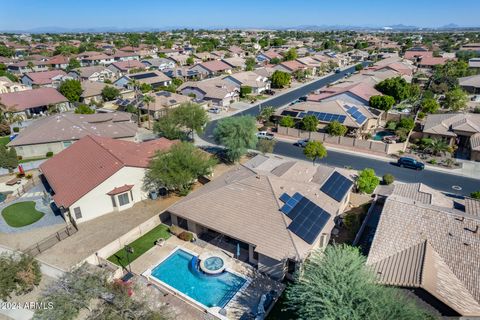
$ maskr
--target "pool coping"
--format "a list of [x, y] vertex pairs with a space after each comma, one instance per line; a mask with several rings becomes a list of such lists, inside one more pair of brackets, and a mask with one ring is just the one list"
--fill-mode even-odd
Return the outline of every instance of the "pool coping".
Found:
[[173, 287], [163, 281], [152, 275], [152, 270], [158, 266], [179, 250], [182, 250], [198, 258], [200, 255], [193, 251], [181, 246], [177, 245], [170, 253], [161, 259], [156, 263], [152, 266], [146, 269], [142, 274], [148, 280], [153, 282], [168, 289], [168, 290], [173, 291], [175, 295], [188, 302], [192, 303], [196, 306], [199, 307], [208, 313], [220, 319], [229, 319], [225, 316], [219, 313], [221, 309], [227, 309], [229, 305], [239, 293], [244, 292], [251, 283], [252, 279], [235, 271], [228, 267], [224, 269], [224, 270], [233, 274], [246, 280], [242, 286], [228, 301], [223, 308], [219, 307], [208, 307], [193, 298]]

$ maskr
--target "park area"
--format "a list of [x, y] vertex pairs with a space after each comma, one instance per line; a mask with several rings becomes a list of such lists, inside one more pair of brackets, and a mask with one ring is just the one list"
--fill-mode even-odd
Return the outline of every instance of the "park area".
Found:
[[143, 254], [155, 245], [155, 241], [161, 238], [166, 239], [170, 238], [169, 227], [163, 224], [159, 225], [128, 245], [129, 247], [133, 248], [133, 253], [129, 253], [128, 259], [127, 260], [126, 252], [123, 248], [108, 258], [109, 261], [123, 267], [127, 266], [128, 263], [133, 261]]
[[2, 215], [4, 219], [9, 226], [17, 228], [26, 226], [36, 222], [41, 219], [44, 215], [44, 213], [36, 210], [34, 201], [24, 201], [15, 203], [6, 207], [2, 211]]

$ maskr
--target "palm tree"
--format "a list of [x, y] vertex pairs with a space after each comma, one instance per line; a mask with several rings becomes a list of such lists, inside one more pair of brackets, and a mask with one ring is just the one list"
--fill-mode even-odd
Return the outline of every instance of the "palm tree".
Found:
[[441, 139], [432, 139], [425, 149], [434, 155], [444, 154], [450, 150], [450, 147], [448, 143]]
[[[134, 79], [130, 79], [128, 82], [128, 84], [134, 91], [134, 101], [136, 102], [138, 94], [140, 83], [138, 80]], [[140, 111], [137, 103], [137, 114], [138, 118], [137, 123], [138, 121], [138, 127], [140, 127], [141, 126]]]
[[28, 68], [33, 72], [34, 65], [32, 61], [29, 61], [27, 64], [27, 68]]
[[154, 102], [155, 102], [155, 98], [153, 96], [145, 94], [142, 98], [143, 105], [144, 103], [147, 107], [147, 113], [148, 129], [151, 129], [150, 116], [150, 104]]

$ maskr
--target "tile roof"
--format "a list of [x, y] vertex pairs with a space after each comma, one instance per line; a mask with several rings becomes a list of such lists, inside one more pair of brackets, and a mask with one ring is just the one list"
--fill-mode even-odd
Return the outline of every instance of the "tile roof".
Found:
[[102, 90], [108, 85], [102, 82], [99, 82], [87, 80], [81, 82], [81, 86], [83, 90], [82, 94], [79, 97], [86, 98], [94, 96], [98, 96], [101, 95]]
[[362, 83], [351, 84], [353, 85], [342, 87], [344, 86], [334, 86], [323, 89], [321, 89], [319, 94], [315, 95], [310, 95], [308, 100], [316, 101], [320, 101], [340, 94], [347, 93], [351, 93], [361, 98], [366, 101], [369, 101], [370, 97], [377, 95], [381, 95], [383, 94], [376, 90], [372, 84], [361, 82]]
[[220, 72], [222, 71], [231, 69], [233, 67], [228, 64], [220, 60], [210, 60], [212, 61], [208, 61], [200, 63], [199, 65], [204, 68], [212, 72]]
[[231, 95], [238, 91], [238, 88], [230, 83], [222, 79], [216, 78], [211, 78], [213, 79], [208, 79], [200, 81], [194, 81], [196, 82], [190, 81], [186, 82], [177, 88], [177, 90], [182, 90], [186, 88], [196, 88], [200, 90], [204, 93], [207, 98], [219, 99], [223, 99], [230, 95]]
[[134, 185], [129, 185], [125, 184], [124, 186], [118, 187], [115, 188], [108, 192], [107, 195], [115, 195], [123, 193], [128, 191], [132, 189]]
[[51, 104], [57, 104], [62, 102], [66, 102], [69, 100], [53, 88], [37, 88], [39, 89], [27, 90], [10, 93], [0, 94], [0, 101], [8, 107], [14, 109], [18, 111], [23, 111], [27, 109], [32, 108], [38, 107], [47, 106]]
[[123, 167], [134, 167], [147, 168], [150, 160], [154, 156], [156, 151], [163, 150], [167, 150], [176, 142], [163, 138], [146, 142], [138, 143], [95, 136], [87, 135], [68, 148], [59, 153], [52, 158], [41, 164], [40, 169], [54, 191], [53, 199], [57, 205], [66, 208], [70, 206], [86, 194], [111, 176]]
[[111, 64], [113, 66], [120, 70], [120, 71], [125, 72], [131, 69], [145, 69], [145, 65], [139, 61], [137, 60], [128, 60], [124, 61], [118, 61]]
[[54, 77], [60, 77], [68, 75], [62, 70], [53, 70], [51, 71], [46, 71], [36, 72], [26, 73], [25, 76], [31, 79], [33, 84], [36, 85], [43, 85], [52, 83]]
[[480, 75], [473, 75], [471, 76], [470, 76], [458, 78], [459, 82], [459, 85], [463, 87], [471, 87], [480, 88]]
[[445, 114], [434, 114], [428, 115], [423, 128], [423, 132], [426, 133], [442, 135], [455, 137], [456, 135], [455, 130], [464, 131], [472, 133], [476, 133], [480, 132], [480, 114], [466, 113], [449, 113]]
[[78, 68], [74, 70], [77, 73], [83, 78], [88, 78], [94, 74], [97, 73], [105, 72], [111, 74], [112, 74], [112, 71], [105, 67], [100, 65], [98, 66], [90, 66]]

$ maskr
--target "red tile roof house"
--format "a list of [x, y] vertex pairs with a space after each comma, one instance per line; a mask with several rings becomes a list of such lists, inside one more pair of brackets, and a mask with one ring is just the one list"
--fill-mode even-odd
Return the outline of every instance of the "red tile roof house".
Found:
[[62, 112], [70, 110], [71, 107], [68, 99], [61, 94], [54, 88], [37, 88], [39, 89], [28, 90], [10, 93], [0, 94], [0, 102], [5, 105], [7, 109], [11, 109], [13, 113], [19, 114], [25, 118], [29, 118], [35, 115], [42, 115], [48, 110], [49, 106], [55, 106], [58, 112]]
[[264, 63], [265, 64], [269, 63], [272, 59], [276, 58], [281, 60], [284, 57], [279, 53], [278, 52], [271, 50], [270, 50], [260, 53], [256, 56], [256, 60], [260, 63]]
[[305, 70], [309, 69], [312, 70], [312, 68], [310, 68], [306, 65], [298, 61], [294, 60], [290, 61], [285, 61], [275, 66], [274, 69], [285, 72], [289, 73], [293, 73], [299, 70]]
[[26, 85], [36, 88], [41, 87], [49, 87], [58, 88], [63, 80], [70, 79], [73, 78], [69, 76], [62, 70], [53, 70], [51, 71], [47, 71], [26, 73], [21, 79], [21, 82]]
[[443, 65], [449, 61], [453, 60], [457, 60], [455, 59], [439, 57], [424, 57], [420, 59], [420, 60], [417, 64], [419, 68], [427, 69], [431, 69], [438, 65]]
[[370, 97], [377, 95], [382, 95], [382, 93], [376, 90], [371, 84], [363, 83], [358, 83], [350, 86], [342, 87], [338, 86], [334, 86], [323, 89], [320, 90], [319, 94], [313, 94], [308, 96], [308, 101], [321, 101], [342, 100], [346, 102], [360, 105], [364, 105], [368, 106]]
[[53, 200], [60, 209], [65, 219], [79, 223], [84, 222], [114, 211], [120, 211], [132, 207], [135, 203], [147, 199], [149, 193], [143, 189], [143, 180], [150, 161], [157, 151], [167, 150], [176, 142], [163, 138], [141, 143], [117, 140], [109, 138], [87, 135], [40, 166], [40, 170], [51, 188], [53, 195]]
[[212, 61], [208, 61], [197, 64], [189, 69], [192, 70], [199, 72], [203, 77], [211, 77], [226, 73], [231, 74], [233, 69], [232, 66], [220, 60], [210, 60]]
[[127, 60], [125, 61], [120, 61], [112, 63], [112, 64], [107, 68], [113, 72], [114, 72], [115, 76], [120, 77], [130, 72], [130, 70], [134, 69], [139, 70], [145, 70], [145, 65], [139, 61], [137, 60]]

